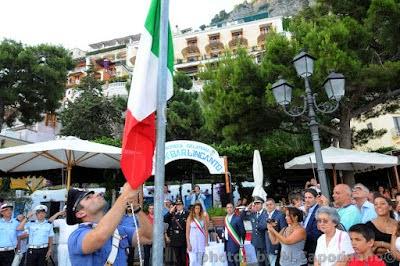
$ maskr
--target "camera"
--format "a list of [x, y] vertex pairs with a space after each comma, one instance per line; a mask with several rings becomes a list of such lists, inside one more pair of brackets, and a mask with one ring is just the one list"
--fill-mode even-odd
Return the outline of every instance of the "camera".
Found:
[[269, 218], [269, 220], [268, 218], [266, 222], [269, 223], [276, 223], [276, 220], [271, 218]]

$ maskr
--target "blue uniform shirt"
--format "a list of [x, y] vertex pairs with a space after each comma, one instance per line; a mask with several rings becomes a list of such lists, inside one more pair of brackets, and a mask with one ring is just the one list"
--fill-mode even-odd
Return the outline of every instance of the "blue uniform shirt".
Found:
[[[90, 254], [83, 254], [82, 247], [82, 243], [85, 235], [91, 231], [93, 227], [93, 224], [83, 223], [70, 235], [68, 242], [68, 248], [71, 262], [72, 266], [96, 266], [105, 264], [109, 255], [111, 251], [112, 245], [112, 235], [100, 249]], [[119, 266], [127, 264], [127, 260], [126, 249], [132, 245], [132, 240], [135, 229], [132, 227], [127, 227], [119, 224], [118, 229], [121, 239], [119, 245], [117, 256], [113, 266]]]
[[40, 222], [36, 220], [37, 221], [32, 221], [26, 224], [25, 227], [29, 234], [29, 239], [28, 244], [31, 245], [41, 245], [48, 244], [49, 241], [49, 237], [53, 237], [54, 235], [53, 229], [53, 225], [46, 220], [42, 222]]
[[3, 218], [0, 218], [0, 248], [16, 247], [17, 243], [17, 231], [16, 229], [19, 223], [19, 222], [14, 219], [9, 219], [11, 220], [7, 221]]

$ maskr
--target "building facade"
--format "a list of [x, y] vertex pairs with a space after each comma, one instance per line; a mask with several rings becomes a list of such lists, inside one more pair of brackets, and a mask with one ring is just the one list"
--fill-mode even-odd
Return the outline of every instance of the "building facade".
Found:
[[359, 120], [353, 119], [351, 122], [351, 126], [356, 131], [368, 128], [374, 130], [386, 130], [386, 133], [381, 136], [374, 139], [369, 140], [366, 144], [355, 146], [355, 149], [365, 151], [374, 151], [383, 148], [392, 148], [395, 150], [400, 150], [400, 114], [385, 114], [377, 117], [364, 120]]

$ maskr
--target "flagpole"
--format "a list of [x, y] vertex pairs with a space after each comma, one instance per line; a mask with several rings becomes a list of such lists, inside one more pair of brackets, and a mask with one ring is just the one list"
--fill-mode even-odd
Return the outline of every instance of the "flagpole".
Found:
[[168, 22], [169, 0], [161, 0], [160, 25], [160, 43], [158, 76], [157, 89], [157, 110], [156, 115], [157, 119], [156, 126], [156, 138], [155, 181], [154, 205], [155, 211], [153, 236], [152, 253], [152, 265], [163, 265], [164, 227], [162, 211], [163, 205], [163, 190], [165, 175], [165, 150], [166, 128], [166, 100], [167, 96], [166, 92], [167, 84], [167, 64], [168, 42]]

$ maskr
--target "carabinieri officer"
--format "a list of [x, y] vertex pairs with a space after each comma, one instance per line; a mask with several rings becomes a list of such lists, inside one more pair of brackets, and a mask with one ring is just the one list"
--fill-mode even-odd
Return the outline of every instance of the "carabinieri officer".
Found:
[[46, 261], [50, 256], [52, 252], [53, 239], [54, 235], [53, 229], [53, 225], [45, 219], [47, 212], [47, 206], [43, 205], [39, 205], [33, 209], [35, 210], [37, 220], [26, 223], [28, 219], [34, 214], [29, 213], [27, 218], [24, 219], [17, 228], [19, 230], [26, 230], [29, 235], [27, 256], [26, 261], [26, 265], [33, 266], [43, 266], [47, 265]]
[[19, 223], [14, 219], [12, 219], [12, 215], [13, 207], [11, 204], [6, 203], [1, 205], [0, 210], [1, 217], [0, 222], [0, 266], [10, 266], [13, 260], [15, 252], [14, 251], [17, 245], [17, 227]]
[[[150, 244], [152, 237], [152, 227], [138, 202], [138, 191], [132, 189], [128, 183], [125, 183], [122, 193], [109, 211], [105, 215], [104, 210], [106, 202], [101, 194], [90, 191], [84, 191], [76, 189], [70, 189], [68, 193], [67, 204], [67, 224], [71, 225], [79, 223], [79, 227], [70, 236], [68, 242], [68, 247], [72, 266], [94, 266], [111, 265], [116, 266], [127, 265], [126, 249], [131, 245], [136, 246], [137, 233], [139, 236], [141, 244]], [[135, 232], [134, 228], [121, 225], [120, 222], [125, 212], [127, 203], [132, 203], [134, 212], [141, 227]]]

